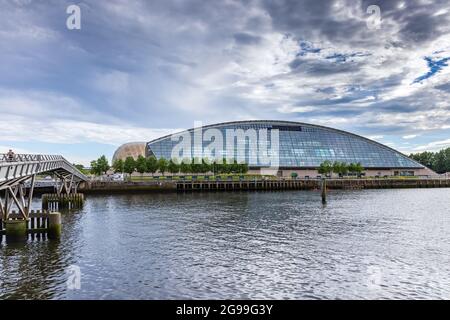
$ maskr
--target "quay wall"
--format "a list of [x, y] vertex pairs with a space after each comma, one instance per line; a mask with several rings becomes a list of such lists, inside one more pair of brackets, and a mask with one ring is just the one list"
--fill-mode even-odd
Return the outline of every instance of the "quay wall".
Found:
[[[321, 180], [315, 179], [278, 179], [276, 180], [255, 180], [233, 181], [144, 181], [140, 182], [94, 181], [88, 182], [79, 188], [79, 192], [86, 193], [120, 193], [129, 192], [133, 193], [142, 192], [172, 192], [195, 191], [222, 191], [267, 190], [313, 190], [320, 189], [321, 185]], [[327, 188], [332, 189], [380, 189], [403, 188], [450, 188], [450, 179], [327, 179]]]
[[128, 192], [132, 193], [145, 192], [175, 192], [177, 189], [176, 183], [169, 181], [147, 181], [143, 182], [115, 181], [89, 181], [81, 184], [78, 191], [86, 194], [93, 193], [121, 193]]

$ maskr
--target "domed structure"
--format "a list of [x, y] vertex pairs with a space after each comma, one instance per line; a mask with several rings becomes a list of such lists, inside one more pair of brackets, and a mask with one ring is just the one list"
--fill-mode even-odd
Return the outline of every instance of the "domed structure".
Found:
[[[294, 172], [300, 176], [310, 176], [315, 177], [318, 173], [318, 168], [324, 161], [352, 163], [360, 163], [365, 169], [365, 174], [371, 176], [426, 175], [435, 174], [431, 170], [390, 147], [352, 133], [327, 127], [304, 123], [285, 121], [238, 121], [205, 126], [198, 130], [198, 137], [209, 137], [201, 141], [199, 145], [195, 145], [195, 128], [173, 135], [165, 136], [146, 143], [146, 156], [170, 159], [174, 150], [184, 141], [194, 141], [187, 144], [187, 158], [202, 157], [203, 151], [213, 141], [221, 141], [225, 147], [228, 143], [228, 130], [237, 134], [239, 130], [243, 133], [242, 137], [231, 135], [231, 141], [232, 149], [227, 150], [219, 148], [214, 151], [214, 158], [231, 158], [232, 162], [240, 151], [245, 157], [245, 161], [249, 166], [251, 171], [263, 167], [259, 157], [255, 157], [249, 150], [249, 146], [258, 142], [247, 131], [264, 129], [268, 132], [277, 131], [279, 149], [275, 153], [278, 157], [279, 176], [289, 176]], [[272, 138], [268, 137], [268, 143], [272, 145]], [[223, 136], [218, 140], [215, 136]]]
[[120, 159], [125, 160], [126, 158], [131, 156], [135, 159], [137, 159], [139, 155], [145, 156], [146, 143], [144, 142], [130, 142], [132, 143], [127, 143], [120, 146], [115, 152], [112, 160], [113, 162]]

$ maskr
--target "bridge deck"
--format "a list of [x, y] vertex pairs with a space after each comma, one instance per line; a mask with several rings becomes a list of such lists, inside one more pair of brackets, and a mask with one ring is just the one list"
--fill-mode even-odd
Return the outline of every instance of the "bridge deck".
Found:
[[0, 154], [0, 190], [10, 187], [29, 179], [34, 175], [48, 173], [53, 173], [61, 177], [67, 177], [71, 176], [75, 182], [88, 181], [87, 177], [83, 174], [72, 164], [63, 157], [59, 155], [46, 155], [16, 154], [12, 155], [6, 154]]

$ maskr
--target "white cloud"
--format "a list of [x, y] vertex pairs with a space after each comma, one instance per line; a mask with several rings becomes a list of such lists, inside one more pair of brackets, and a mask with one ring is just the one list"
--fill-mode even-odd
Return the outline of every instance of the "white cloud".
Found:
[[22, 117], [27, 118], [31, 121], [35, 119], [39, 120], [61, 118], [79, 119], [100, 118], [105, 121], [109, 119], [108, 114], [103, 114], [100, 110], [96, 110], [84, 105], [75, 98], [68, 96], [48, 91], [32, 90], [17, 90], [5, 89], [0, 87], [0, 111], [3, 119], [8, 119], [16, 117]]
[[[172, 130], [151, 128], [189, 127], [196, 118], [210, 123], [247, 118], [277, 118], [305, 121], [348, 130], [358, 127], [373, 139], [382, 139], [383, 128], [394, 130], [405, 139], [413, 139], [411, 127], [418, 131], [417, 136], [425, 136], [429, 130], [445, 130], [450, 122], [449, 89], [436, 89], [448, 83], [450, 78], [450, 66], [421, 83], [412, 84], [414, 79], [430, 71], [424, 56], [439, 58], [450, 56], [449, 24], [442, 24], [428, 41], [405, 41], [401, 35], [414, 13], [424, 13], [421, 7], [414, 11], [415, 4], [403, 2], [404, 8], [392, 14], [383, 14], [382, 29], [375, 31], [365, 30], [366, 13], [349, 1], [335, 1], [330, 10], [333, 16], [322, 16], [328, 10], [311, 10], [312, 18], [301, 12], [269, 10], [282, 4], [276, 3], [227, 1], [206, 3], [139, 1], [128, 3], [117, 0], [112, 1], [91, 3], [82, 8], [87, 13], [103, 12], [102, 16], [84, 14], [85, 23], [96, 27], [83, 29], [80, 38], [76, 33], [62, 37], [62, 31], [55, 22], [59, 17], [43, 6], [20, 5], [16, 8], [10, 3], [0, 15], [1, 26], [0, 37], [8, 45], [1, 53], [0, 112], [10, 128], [1, 139], [7, 141], [35, 141], [69, 143], [85, 141], [115, 145], [134, 140], [149, 140]], [[431, 19], [443, 19], [447, 11], [446, 4], [429, 8]], [[244, 33], [253, 40], [250, 44], [236, 39], [238, 33]], [[309, 17], [320, 24], [305, 25]], [[311, 47], [301, 52], [302, 41]], [[304, 5], [300, 0], [291, 8]]]
[[2, 153], [6, 153], [10, 150], [13, 150], [14, 153], [19, 154], [31, 154], [35, 153], [28, 150], [27, 149], [14, 147], [13, 145], [0, 145], [0, 154]]
[[447, 140], [440, 140], [431, 142], [427, 144], [418, 146], [413, 149], [416, 151], [438, 151], [442, 149], [450, 147], [450, 139], [445, 139]]
[[116, 146], [132, 141], [149, 141], [164, 135], [179, 131], [179, 129], [155, 129], [136, 127], [125, 125], [110, 125], [91, 122], [66, 120], [50, 120], [45, 122], [39, 119], [34, 120], [30, 120], [23, 117], [16, 117], [8, 119], [9, 130], [5, 130], [2, 136], [2, 141], [37, 141], [49, 143], [59, 143], [72, 144], [90, 142], [108, 144]]
[[115, 70], [101, 73], [96, 73], [93, 77], [93, 86], [99, 90], [106, 93], [111, 94], [123, 94], [128, 92], [129, 86], [130, 77], [127, 73]]
[[384, 136], [382, 135], [372, 135], [367, 137], [370, 139], [375, 140], [379, 140], [383, 139]]

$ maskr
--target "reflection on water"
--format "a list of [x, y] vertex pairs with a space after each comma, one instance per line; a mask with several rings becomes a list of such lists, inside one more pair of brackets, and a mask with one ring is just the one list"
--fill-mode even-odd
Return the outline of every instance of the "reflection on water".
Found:
[[[63, 214], [63, 234], [60, 242], [44, 241], [31, 241], [25, 244], [11, 244], [3, 242], [0, 246], [0, 298], [51, 299], [135, 299], [194, 298], [279, 298], [283, 299], [354, 298], [359, 299], [382, 298], [450, 298], [450, 189], [409, 189], [396, 190], [330, 191], [327, 205], [323, 206], [318, 192], [291, 191], [271, 192], [113, 195], [115, 196], [89, 196], [82, 211]], [[80, 290], [72, 290], [67, 287], [68, 268], [80, 268]]]

